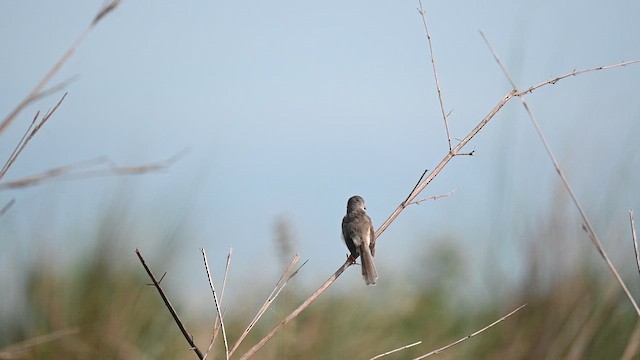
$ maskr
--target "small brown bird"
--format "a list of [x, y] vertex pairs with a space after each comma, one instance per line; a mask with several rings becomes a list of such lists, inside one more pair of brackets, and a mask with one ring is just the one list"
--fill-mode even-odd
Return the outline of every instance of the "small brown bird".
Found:
[[367, 285], [375, 285], [378, 277], [377, 271], [373, 259], [375, 252], [375, 238], [373, 225], [370, 217], [366, 214], [364, 199], [359, 196], [352, 196], [348, 201], [347, 208], [347, 212], [342, 221], [342, 231], [344, 240], [350, 252], [350, 257], [353, 261], [361, 255], [362, 257], [362, 275]]

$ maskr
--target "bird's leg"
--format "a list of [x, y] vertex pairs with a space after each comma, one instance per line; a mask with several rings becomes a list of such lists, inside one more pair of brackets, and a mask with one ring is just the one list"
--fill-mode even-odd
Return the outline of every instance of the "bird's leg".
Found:
[[353, 255], [349, 254], [348, 253], [348, 257], [347, 255], [349, 262], [350, 260], [351, 264], [357, 264], [355, 256], [354, 258]]

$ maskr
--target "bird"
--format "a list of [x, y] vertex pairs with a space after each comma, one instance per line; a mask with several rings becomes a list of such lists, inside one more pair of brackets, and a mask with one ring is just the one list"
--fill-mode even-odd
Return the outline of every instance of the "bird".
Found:
[[373, 259], [375, 252], [375, 235], [372, 221], [365, 211], [365, 204], [364, 199], [360, 196], [356, 195], [349, 198], [347, 205], [347, 212], [342, 221], [342, 234], [347, 247], [350, 252], [349, 258], [354, 262], [360, 256], [362, 256], [362, 275], [367, 285], [376, 285], [378, 274]]

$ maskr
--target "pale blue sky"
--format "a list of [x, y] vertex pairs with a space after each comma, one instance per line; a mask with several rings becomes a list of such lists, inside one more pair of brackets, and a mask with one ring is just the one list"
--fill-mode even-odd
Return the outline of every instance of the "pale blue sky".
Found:
[[[135, 262], [135, 245], [151, 253], [164, 245], [167, 229], [186, 218], [176, 253], [178, 273], [191, 274], [201, 271], [198, 248], [205, 245], [216, 270], [220, 270], [228, 247], [234, 246], [237, 277], [260, 269], [259, 280], [272, 283], [278, 266], [273, 245], [274, 219], [285, 215], [292, 223], [303, 259], [311, 259], [302, 277], [311, 287], [342, 264], [346, 251], [340, 237], [340, 223], [349, 195], [361, 194], [376, 225], [382, 223], [408, 193], [425, 167], [432, 169], [446, 153], [446, 141], [428, 56], [428, 49], [416, 1], [222, 2], [123, 1], [119, 8], [98, 25], [52, 83], [77, 76], [62, 107], [24, 153], [7, 178], [16, 178], [55, 166], [106, 154], [122, 166], [161, 160], [189, 146], [190, 154], [166, 172], [125, 179], [101, 179], [48, 185], [0, 194], [1, 204], [15, 196], [17, 204], [0, 222], [1, 246], [21, 255], [3, 263], [37, 259], [33, 246], [50, 247], [48, 257], [56, 263], [81, 252], [70, 250], [70, 241], [87, 240], [71, 248], [85, 250], [94, 238], [96, 218], [104, 214], [115, 196], [129, 197], [123, 262]], [[640, 2], [631, 0], [606, 3], [591, 1], [500, 2], [425, 1], [447, 110], [451, 110], [451, 136], [461, 138], [510, 90], [477, 31], [484, 31], [521, 87], [578, 69], [640, 58], [638, 42]], [[424, 193], [424, 197], [458, 189], [453, 197], [407, 209], [379, 240], [378, 260], [381, 284], [406, 265], [405, 261], [427, 248], [430, 240], [450, 234], [463, 247], [473, 274], [488, 250], [493, 263], [509, 267], [553, 202], [557, 178], [517, 100], [512, 101], [468, 146], [477, 156], [456, 158]], [[528, 98], [578, 193], [596, 220], [625, 226], [628, 207], [640, 209], [638, 152], [640, 65], [589, 74], [540, 89]], [[1, 1], [0, 6], [0, 114], [5, 115], [24, 97], [89, 23], [103, 1]], [[0, 150], [7, 155], [36, 111], [49, 108], [58, 100], [54, 95], [25, 110], [0, 143]], [[344, 283], [360, 281], [354, 269]]]

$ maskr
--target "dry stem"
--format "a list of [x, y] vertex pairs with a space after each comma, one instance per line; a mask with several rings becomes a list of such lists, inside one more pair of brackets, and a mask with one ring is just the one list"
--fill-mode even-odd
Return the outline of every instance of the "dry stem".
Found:
[[638, 249], [637, 237], [636, 232], [635, 222], [633, 209], [630, 209], [629, 212], [631, 229], [632, 237], [636, 259], [636, 262], [638, 267], [639, 273], [640, 271], [640, 255]]
[[12, 198], [11, 200], [0, 209], [0, 217], [2, 217], [15, 203], [15, 198]]
[[45, 114], [41, 121], [36, 125], [37, 118], [39, 117], [40, 111], [37, 111], [35, 116], [32, 122], [23, 135], [23, 136], [5, 164], [0, 172], [0, 180], [3, 179], [9, 169], [14, 163], [17, 158], [26, 147], [30, 141], [37, 133], [59, 107], [65, 98], [67, 94], [66, 92], [55, 106]]
[[169, 300], [162, 289], [159, 282], [155, 277], [146, 263], [139, 250], [136, 247], [135, 252], [139, 259], [160, 295], [165, 305], [187, 341], [190, 345], [192, 350], [195, 352], [199, 359], [203, 360], [204, 356], [202, 352], [196, 345], [193, 339], [193, 336], [189, 334], [186, 328], [183, 324]]
[[509, 317], [527, 305], [528, 304], [523, 304], [508, 314], [490, 324], [479, 330], [467, 336], [445, 346], [433, 351], [423, 355], [412, 360], [416, 360], [423, 359], [432, 355], [438, 354], [451, 347], [471, 338], [472, 337], [477, 335], [488, 329]]
[[411, 344], [406, 345], [396, 349], [380, 354], [370, 359], [371, 360], [375, 360], [394, 353], [400, 351], [407, 349], [414, 346], [418, 345], [422, 343], [422, 341], [418, 341]]
[[291, 261], [277, 282], [276, 285], [264, 303], [232, 348], [230, 352], [230, 355], [234, 353], [244, 339], [266, 311], [286, 285], [289, 279], [296, 275], [300, 268], [294, 271], [292, 270], [300, 259], [300, 255], [298, 252]]
[[[225, 348], [225, 356], [226, 360], [229, 360], [229, 350], [228, 346], [226, 333], [222, 314], [220, 310], [220, 306], [215, 290], [209, 267], [205, 249], [201, 247], [201, 250], [209, 284], [212, 291], [217, 316], [220, 320], [220, 326], [222, 330], [223, 340]], [[208, 352], [211, 348], [211, 345], [210, 345], [206, 355], [205, 353], [205, 359], [208, 354]]]
[[419, 0], [419, 9], [418, 11], [421, 15], [428, 43], [430, 55], [436, 86], [439, 102], [445, 126], [447, 136], [449, 151], [453, 150], [452, 149], [451, 139], [450, 132], [448, 122], [448, 115], [445, 111], [439, 79], [436, 66], [436, 63], [433, 51], [431, 38], [426, 18], [426, 12], [423, 8], [421, 0]]
[[343, 265], [317, 290], [294, 311], [271, 330], [268, 334], [241, 357], [241, 360], [246, 360], [252, 356], [263, 346], [280, 330], [319, 297], [348, 267], [352, 265], [351, 260], [347, 259]]

